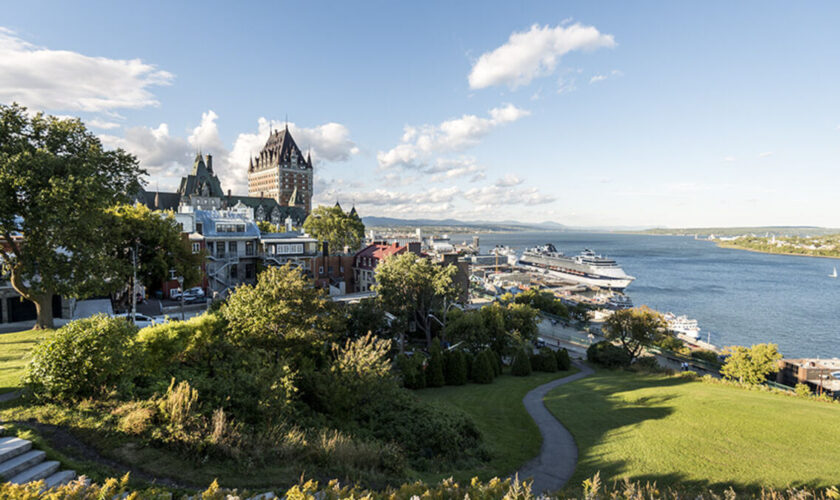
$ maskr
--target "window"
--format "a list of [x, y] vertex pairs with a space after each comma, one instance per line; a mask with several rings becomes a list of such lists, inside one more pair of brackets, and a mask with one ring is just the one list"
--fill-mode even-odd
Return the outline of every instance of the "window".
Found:
[[238, 251], [237, 248], [237, 242], [233, 241], [232, 241], [228, 243], [228, 250], [231, 254], [236, 255]]
[[334, 267], [332, 266], [328, 266], [328, 274], [332, 275], [334, 271]]
[[230, 277], [233, 281], [234, 280], [238, 278], [238, 269], [236, 264], [232, 264], [230, 267]]
[[245, 279], [250, 280], [255, 278], [255, 274], [256, 268], [255, 264], [246, 264], [245, 267]]
[[324, 267], [323, 266], [319, 266], [319, 274], [322, 275], [323, 275], [324, 271]]
[[255, 254], [255, 245], [253, 241], [249, 241], [245, 242], [245, 255], [248, 256], [254, 256]]
[[203, 234], [203, 224], [199, 222], [200, 223], [196, 223], [196, 232], [199, 234]]
[[195, 253], [199, 253], [201, 249], [200, 247], [200, 243], [192, 243], [192, 253], [197, 254]]
[[341, 272], [343, 275], [344, 271], [344, 267], [343, 265], [339, 267], [340, 274]]
[[212, 254], [213, 252], [213, 244], [212, 242], [208, 242], [206, 245], [206, 246], [208, 253]]

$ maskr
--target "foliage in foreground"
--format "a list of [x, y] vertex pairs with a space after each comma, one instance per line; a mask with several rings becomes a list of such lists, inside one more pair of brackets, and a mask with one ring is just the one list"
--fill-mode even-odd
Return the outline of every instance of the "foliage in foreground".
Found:
[[[790, 488], [784, 490], [764, 489], [758, 494], [738, 494], [731, 488], [713, 490], [709, 489], [697, 492], [677, 487], [660, 488], [654, 483], [631, 482], [627, 480], [610, 485], [604, 485], [597, 474], [583, 482], [579, 490], [549, 495], [537, 495], [532, 489], [530, 480], [521, 481], [517, 478], [502, 480], [495, 478], [483, 483], [475, 478], [468, 484], [446, 479], [435, 485], [427, 485], [422, 482], [408, 483], [382, 491], [372, 491], [353, 486], [343, 486], [335, 479], [322, 486], [316, 481], [303, 481], [285, 491], [270, 492], [277, 497], [293, 500], [345, 500], [357, 499], [380, 500], [406, 500], [418, 498], [440, 499], [503, 500], [562, 499], [581, 498], [587, 500], [617, 499], [632, 500], [674, 500], [682, 498], [696, 500], [734, 500], [738, 498], [754, 498], [764, 500], [840, 500], [840, 490], [836, 486], [824, 489]], [[42, 482], [17, 485], [6, 483], [0, 484], [0, 498], [11, 500], [58, 499], [74, 499], [81, 500], [125, 497], [134, 500], [172, 500], [173, 494], [160, 488], [132, 491], [128, 488], [128, 473], [121, 479], [109, 479], [102, 484], [86, 484], [83, 478], [42, 493]], [[205, 500], [235, 500], [253, 498], [260, 494], [265, 499], [267, 491], [251, 492], [223, 488], [215, 481], [199, 495], [184, 498], [201, 498]]]
[[776, 344], [757, 344], [749, 348], [741, 346], [727, 346], [724, 350], [724, 355], [728, 356], [721, 370], [721, 374], [727, 379], [750, 385], [760, 384], [764, 382], [769, 374], [778, 371], [778, 361], [782, 359]]
[[97, 435], [109, 440], [138, 442], [175, 454], [179, 458], [237, 465], [244, 459], [270, 467], [283, 467], [292, 463], [319, 474], [385, 484], [400, 480], [407, 466], [417, 470], [440, 469], [485, 459], [480, 435], [473, 421], [461, 412], [429, 405], [401, 387], [388, 359], [392, 343], [369, 334], [361, 337], [344, 337], [343, 315], [295, 269], [288, 265], [263, 272], [257, 285], [239, 287], [217, 313], [207, 313], [185, 322], [171, 322], [139, 330], [121, 319], [98, 317], [71, 323], [35, 350], [29, 370], [29, 389], [40, 402], [57, 404], [65, 411], [78, 413], [83, 405], [96, 415]]

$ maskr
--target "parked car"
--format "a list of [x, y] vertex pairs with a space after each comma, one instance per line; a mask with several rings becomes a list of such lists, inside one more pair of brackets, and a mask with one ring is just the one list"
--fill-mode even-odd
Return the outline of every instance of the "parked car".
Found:
[[179, 300], [181, 296], [182, 292], [180, 288], [174, 288], [176, 289], [171, 289], [169, 293], [169, 298], [172, 300]]
[[546, 340], [541, 337], [537, 337], [535, 344], [537, 348], [541, 348], [546, 347]]
[[[156, 319], [146, 315], [140, 313], [136, 313], [133, 323], [139, 328], [142, 328], [153, 325], [159, 323]], [[124, 318], [129, 321], [131, 321], [131, 313], [123, 313], [119, 314], [114, 314], [113, 317], [118, 318]]]
[[194, 288], [187, 289], [185, 293], [186, 294], [192, 295], [200, 297], [204, 297], [206, 295], [205, 294], [204, 290], [200, 287], [192, 287]]

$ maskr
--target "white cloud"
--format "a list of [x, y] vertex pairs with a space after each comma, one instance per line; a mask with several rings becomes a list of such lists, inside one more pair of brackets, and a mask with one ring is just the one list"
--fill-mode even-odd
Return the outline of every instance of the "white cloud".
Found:
[[377, 152], [377, 158], [380, 168], [385, 169], [400, 166], [411, 168], [423, 168], [432, 155], [449, 153], [463, 150], [476, 145], [485, 136], [498, 126], [515, 121], [531, 113], [511, 104], [501, 107], [491, 109], [487, 118], [466, 114], [458, 118], [445, 121], [438, 125], [406, 126], [402, 138], [402, 143], [386, 152]]
[[602, 47], [613, 48], [616, 44], [612, 35], [600, 33], [595, 27], [582, 25], [576, 23], [568, 26], [559, 25], [555, 27], [534, 25], [527, 31], [511, 33], [507, 43], [489, 52], [482, 54], [473, 66], [468, 78], [470, 87], [474, 89], [479, 89], [497, 85], [506, 85], [513, 89], [529, 83], [535, 78], [553, 73], [559, 58], [572, 51], [581, 50], [592, 50]]
[[470, 176], [469, 182], [477, 182], [486, 178], [485, 169], [475, 163], [475, 159], [471, 157], [464, 157], [456, 159], [448, 159], [440, 158], [436, 160], [435, 164], [424, 169], [424, 172], [436, 174], [430, 177], [431, 182], [441, 182], [463, 177]]
[[763, 152], [759, 153], [758, 157], [761, 158], [765, 158], [773, 155], [775, 153], [771, 151], [766, 151], [768, 152]]
[[591, 77], [589, 82], [590, 84], [602, 81], [607, 79], [607, 76], [603, 75], [595, 75]]
[[115, 129], [121, 127], [119, 123], [98, 119], [93, 119], [86, 121], [86, 125], [91, 127], [96, 128], [107, 130]]
[[[134, 127], [127, 129], [122, 137], [104, 134], [99, 136], [105, 145], [112, 148], [121, 147], [137, 156], [142, 167], [149, 171], [149, 181], [153, 187], [159, 184], [162, 190], [172, 190], [176, 188], [181, 177], [190, 171], [196, 152], [213, 155], [214, 170], [219, 177], [224, 189], [229, 189], [235, 193], [244, 194], [248, 192], [247, 169], [251, 155], [256, 155], [263, 147], [271, 130], [279, 123], [261, 117], [258, 121], [257, 132], [239, 133], [231, 150], [221, 140], [217, 123], [219, 116], [212, 110], [202, 113], [201, 122], [190, 131], [186, 139], [171, 134], [167, 124], [160, 124], [157, 128], [145, 127]], [[289, 128], [295, 140], [304, 152], [311, 146], [313, 161], [343, 161], [358, 152], [358, 148], [349, 138], [349, 131], [343, 124], [329, 123], [312, 128], [299, 127], [290, 123]]]
[[174, 75], [137, 59], [112, 59], [101, 57], [93, 57], [66, 50], [54, 50], [34, 45], [18, 37], [13, 31], [0, 27], [0, 102], [15, 102], [40, 110], [100, 112], [111, 112], [118, 109], [134, 109], [159, 105], [158, 101], [150, 91], [150, 87], [170, 84]]
[[495, 185], [499, 187], [510, 187], [515, 186], [520, 184], [524, 181], [517, 176], [513, 174], [507, 174], [506, 176], [496, 181]]
[[479, 188], [469, 189], [462, 194], [467, 200], [480, 207], [496, 207], [508, 205], [538, 205], [550, 203], [556, 200], [554, 196], [541, 193], [537, 188], [527, 188], [511, 189], [507, 187], [502, 187], [498, 185], [492, 185]]
[[618, 78], [624, 75], [623, 71], [617, 70], [613, 70], [606, 74], [600, 74], [594, 75], [590, 78], [589, 83], [591, 84], [610, 79], [614, 78]]
[[733, 156], [727, 156], [723, 158], [723, 161], [728, 162], [732, 162], [736, 161], [736, 158]]

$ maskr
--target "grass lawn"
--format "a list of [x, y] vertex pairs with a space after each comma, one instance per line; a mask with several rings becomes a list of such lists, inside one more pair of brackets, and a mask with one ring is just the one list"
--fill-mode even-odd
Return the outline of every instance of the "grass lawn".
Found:
[[732, 484], [736, 489], [754, 490], [764, 486], [779, 488], [804, 485], [822, 487], [840, 483], [840, 405], [822, 403], [776, 394], [657, 375], [641, 375], [619, 371], [599, 371], [594, 375], [556, 389], [545, 398], [546, 406], [573, 433], [579, 449], [579, 463], [568, 487], [578, 487], [584, 479], [600, 471], [602, 480], [607, 483], [627, 477], [633, 480], [656, 481], [659, 485], [678, 483], [687, 488], [698, 489]]
[[573, 367], [569, 371], [553, 373], [536, 372], [527, 377], [516, 377], [506, 374], [498, 378], [491, 384], [472, 384], [425, 389], [414, 392], [423, 400], [457, 408], [471, 416], [482, 433], [484, 443], [491, 455], [491, 460], [478, 468], [450, 471], [445, 474], [421, 474], [420, 478], [430, 482], [451, 476], [458, 480], [464, 480], [477, 476], [482, 479], [507, 476], [539, 453], [542, 441], [538, 428], [524, 408], [522, 401], [524, 395], [532, 389], [549, 381], [576, 373], [577, 369]]
[[14, 333], [0, 333], [0, 394], [16, 390], [20, 388], [22, 384], [21, 380], [29, 353], [34, 346], [52, 333], [52, 331], [36, 330], [28, 330]]

